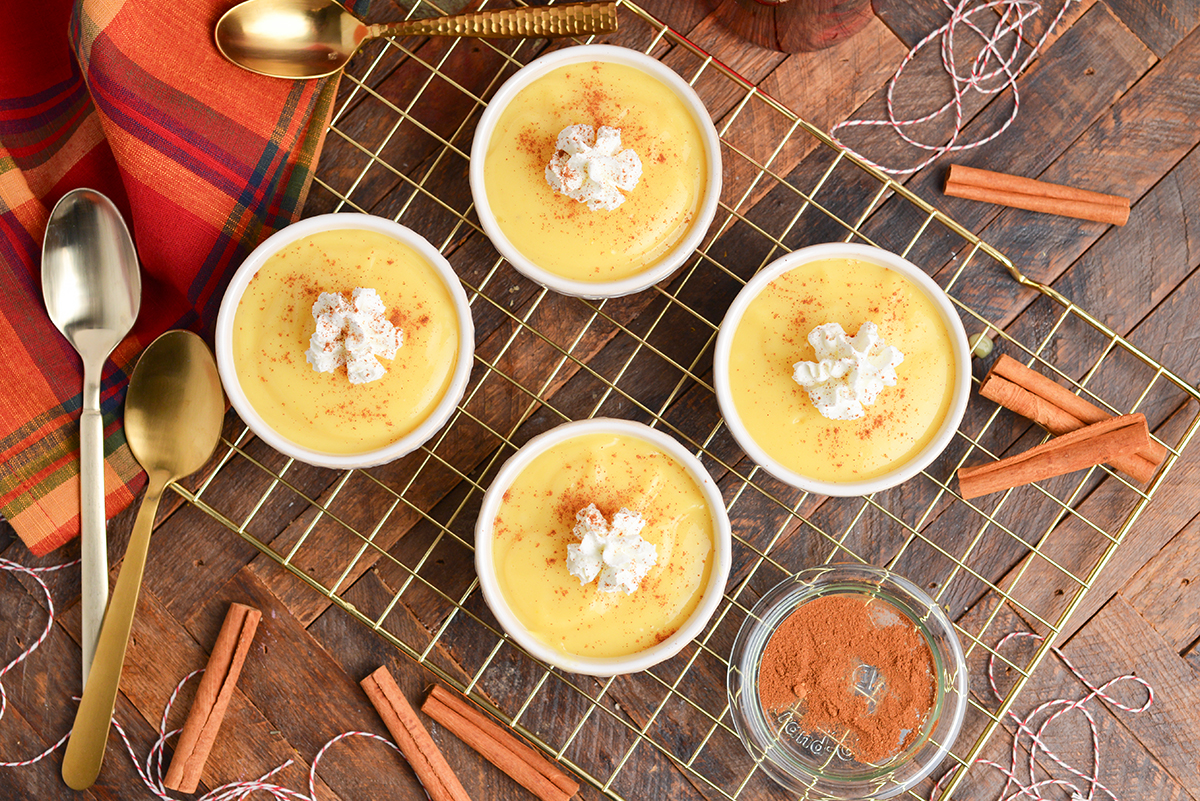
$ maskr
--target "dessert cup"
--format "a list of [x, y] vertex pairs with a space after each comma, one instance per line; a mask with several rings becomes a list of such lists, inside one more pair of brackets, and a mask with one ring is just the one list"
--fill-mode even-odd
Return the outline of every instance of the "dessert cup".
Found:
[[[676, 440], [662, 432], [632, 421], [597, 418], [563, 424], [532, 439], [504, 464], [485, 494], [475, 528], [475, 563], [484, 599], [503, 629], [523, 648], [535, 658], [569, 672], [595, 676], [611, 676], [644, 670], [673, 656], [701, 632], [721, 601], [731, 564], [731, 542], [730, 525], [720, 491], [701, 463]], [[655, 644], [632, 653], [614, 656], [590, 656], [567, 653], [535, 635], [519, 618], [506, 594], [497, 570], [495, 542], [497, 518], [503, 502], [517, 479], [535, 459], [562, 443], [591, 435], [613, 435], [641, 440], [679, 465], [701, 494], [711, 519], [712, 544], [708, 557], [708, 577], [692, 612], [673, 633]], [[565, 579], [577, 586], [578, 579], [566, 574]], [[550, 497], [545, 503], [552, 506], [556, 500]]]
[[[435, 434], [450, 418], [465, 389], [473, 361], [474, 333], [470, 307], [460, 281], [445, 258], [424, 237], [397, 223], [367, 214], [337, 213], [308, 218], [282, 229], [260, 244], [250, 255], [234, 275], [223, 297], [217, 321], [215, 340], [218, 368], [225, 391], [237, 413], [256, 436], [281, 453], [312, 465], [339, 469], [360, 468], [386, 463], [413, 451]], [[440, 398], [411, 430], [382, 446], [353, 452], [329, 452], [300, 444], [271, 426], [247, 396], [235, 364], [234, 325], [236, 312], [251, 282], [267, 260], [287, 246], [319, 232], [365, 232], [382, 235], [408, 248], [431, 269], [449, 296], [456, 319], [445, 327], [458, 332], [457, 352], [449, 368], [448, 380]], [[336, 430], [336, 425], [331, 419], [328, 430]], [[309, 334], [314, 329], [309, 317]], [[309, 347], [306, 340], [300, 347]]]
[[[764, 595], [749, 613], [736, 638], [730, 658], [727, 685], [731, 715], [743, 744], [765, 772], [784, 787], [814, 799], [880, 799], [896, 796], [912, 788], [933, 771], [951, 749], [961, 727], [967, 706], [968, 678], [964, 654], [952, 624], [936, 602], [908, 580], [888, 570], [860, 564], [837, 564], [808, 569], [788, 578]], [[921, 728], [906, 748], [877, 764], [863, 764], [837, 742], [836, 734], [807, 725], [804, 704], [778, 719], [764, 708], [759, 692], [760, 668], [768, 643], [784, 621], [803, 604], [828, 595], [882, 602], [898, 615], [901, 624], [913, 627], [927, 647], [932, 658], [933, 700]], [[888, 676], [882, 675], [873, 686], [888, 692]]]
[[[519, 271], [536, 282], [561, 294], [590, 298], [615, 297], [635, 293], [663, 280], [682, 265], [701, 242], [715, 215], [720, 193], [722, 176], [719, 138], [707, 111], [697, 94], [678, 74], [657, 60], [637, 51], [610, 45], [584, 45], [562, 49], [536, 59], [514, 74], [498, 91], [485, 109], [475, 133], [472, 145], [469, 174], [472, 195], [482, 227], [498, 251]], [[659, 257], [632, 275], [610, 280], [581, 280], [556, 273], [522, 252], [502, 229], [486, 187], [485, 157], [504, 111], [519, 93], [537, 80], [562, 67], [592, 62], [620, 65], [645, 73], [669, 89], [684, 105], [699, 134], [704, 154], [704, 189], [695, 212], [682, 237]], [[553, 154], [553, 143], [547, 143], [547, 157]]]
[[[948, 297], [925, 272], [901, 257], [881, 249], [859, 244], [833, 243], [806, 247], [781, 257], [761, 270], [738, 294], [721, 323], [714, 352], [714, 384], [721, 412], [737, 442], [755, 462], [781, 481], [805, 491], [832, 496], [857, 496], [892, 488], [915, 475], [931, 463], [950, 444], [964, 413], [969, 398], [971, 374], [970, 351], [963, 326]], [[927, 442], [914, 453], [892, 460], [895, 464], [874, 475], [860, 479], [826, 480], [796, 471], [768, 451], [782, 447], [776, 442], [761, 442], [752, 435], [738, 407], [731, 383], [731, 360], [735, 335], [749, 307], [771, 283], [800, 266], [831, 259], [857, 260], [902, 276], [912, 287], [911, 294], [932, 310], [929, 317], [939, 322], [949, 351], [939, 351], [947, 367], [953, 366], [953, 376], [946, 380], [944, 412], [934, 429], [935, 414], [925, 419]], [[787, 320], [781, 320], [777, 334], [794, 343], [804, 340], [809, 331], [789, 330]], [[804, 313], [820, 319], [823, 300], [815, 295], [802, 300], [819, 311]], [[765, 403], [809, 403], [807, 397], [799, 399], [770, 396]], [[888, 302], [889, 298], [879, 297], [875, 311]], [[802, 353], [801, 345], [790, 344], [791, 352]], [[791, 364], [772, 365], [772, 369], [791, 369]], [[896, 387], [884, 387], [883, 392], [895, 391]], [[796, 390], [789, 377], [785, 383]], [[914, 440], [910, 448], [916, 448], [920, 441]], [[901, 362], [896, 372], [907, 368]], [[839, 427], [839, 421], [825, 424]], [[853, 421], [846, 421], [846, 432]]]

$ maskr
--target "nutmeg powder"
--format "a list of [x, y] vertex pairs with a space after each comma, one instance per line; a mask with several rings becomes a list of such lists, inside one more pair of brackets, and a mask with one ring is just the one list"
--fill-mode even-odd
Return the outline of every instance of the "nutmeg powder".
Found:
[[[858, 762], [880, 764], [899, 754], [916, 739], [933, 705], [935, 696], [934, 666], [929, 647], [912, 623], [892, 605], [881, 599], [847, 595], [828, 595], [803, 603], [782, 622], [767, 644], [761, 659], [758, 691], [763, 708], [774, 715], [795, 708], [802, 711], [805, 728], [838, 737]], [[872, 699], [855, 689], [865, 676], [877, 679]]]

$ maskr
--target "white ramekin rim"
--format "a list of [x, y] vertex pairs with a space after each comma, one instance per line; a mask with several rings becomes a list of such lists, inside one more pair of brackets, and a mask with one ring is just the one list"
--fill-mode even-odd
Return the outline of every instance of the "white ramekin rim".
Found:
[[[641, 291], [663, 280], [684, 264], [703, 239], [716, 214], [722, 185], [720, 140], [706, 108], [694, 89], [673, 70], [658, 60], [639, 51], [612, 45], [580, 45], [565, 48], [537, 58], [511, 76], [488, 103], [475, 132], [470, 153], [469, 180], [473, 200], [481, 225], [497, 251], [525, 276], [560, 294], [586, 298], [620, 297]], [[615, 281], [589, 282], [566, 278], [542, 268], [520, 252], [500, 229], [488, 201], [484, 179], [484, 164], [487, 145], [502, 112], [517, 93], [538, 78], [561, 66], [588, 61], [601, 61], [631, 66], [651, 75], [675, 91], [692, 113], [704, 143], [707, 167], [705, 196], [685, 237], [658, 261], [642, 272]]]
[[[423, 237], [405, 226], [384, 218], [358, 213], [336, 213], [316, 216], [299, 221], [280, 230], [256, 247], [235, 273], [222, 299], [216, 324], [215, 349], [219, 373], [227, 395], [238, 414], [256, 436], [281, 453], [312, 465], [338, 469], [364, 468], [392, 461], [411, 452], [430, 439], [450, 418], [464, 393], [473, 363], [474, 330], [469, 303], [460, 281], [447, 260]], [[441, 278], [452, 298], [458, 317], [459, 351], [450, 382], [441, 400], [428, 417], [407, 435], [384, 447], [359, 453], [333, 454], [306, 448], [281, 435], [267, 424], [250, 403], [241, 387], [234, 365], [232, 342], [233, 323], [237, 307], [250, 281], [269, 257], [288, 244], [315, 233], [346, 229], [371, 231], [388, 236], [413, 249], [429, 262]]]
[[[672, 657], [702, 632], [722, 599], [732, 560], [731, 527], [720, 490], [708, 472], [694, 455], [670, 435], [637, 422], [610, 418], [595, 418], [565, 423], [534, 437], [507, 460], [485, 493], [475, 528], [475, 565], [484, 599], [503, 629], [525, 650], [539, 660], [569, 672], [600, 677], [640, 672]], [[663, 449], [681, 463], [701, 488], [713, 516], [714, 532], [713, 554], [715, 559], [707, 586], [696, 609], [680, 629], [664, 641], [637, 653], [625, 656], [602, 658], [565, 655], [538, 639], [518, 620], [505, 599], [495, 575], [492, 543], [494, 520], [504, 494], [517, 476], [535, 458], [554, 445], [576, 437], [600, 433], [614, 433], [637, 437]]]
[[[895, 253], [868, 245], [852, 243], [828, 243], [806, 247], [787, 254], [772, 262], [752, 278], [738, 294], [722, 320], [714, 351], [714, 385], [721, 413], [733, 436], [748, 455], [774, 477], [794, 487], [817, 494], [843, 497], [865, 495], [894, 487], [914, 476], [937, 458], [953, 439], [966, 409], [971, 387], [971, 356], [965, 329], [946, 293], [921, 269]], [[952, 342], [956, 374], [951, 403], [936, 436], [912, 459], [887, 473], [871, 479], [849, 482], [820, 481], [788, 469], [767, 453], [752, 437], [742, 421], [734, 403], [729, 380], [729, 359], [734, 333], [748, 306], [770, 282], [797, 266], [822, 259], [840, 257], [858, 259], [891, 269], [907, 278], [922, 291], [936, 306]]]

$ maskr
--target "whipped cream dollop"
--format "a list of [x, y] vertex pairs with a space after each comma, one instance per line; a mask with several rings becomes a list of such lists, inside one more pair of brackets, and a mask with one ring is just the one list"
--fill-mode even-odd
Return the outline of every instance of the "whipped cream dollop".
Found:
[[316, 323], [316, 330], [310, 340], [310, 346], [305, 355], [308, 362], [316, 372], [332, 372], [344, 364], [351, 384], [360, 384], [380, 379], [386, 371], [377, 358], [393, 359], [398, 348], [403, 345], [403, 332], [388, 320], [383, 302], [374, 288], [354, 288], [350, 301], [340, 293], [321, 293], [311, 309]]
[[897, 379], [895, 368], [905, 358], [898, 349], [885, 343], [879, 334], [877, 326], [871, 322], [864, 322], [854, 337], [849, 337], [838, 322], [816, 326], [807, 339], [814, 349], [818, 362], [801, 361], [794, 365], [793, 379], [808, 392], [811, 401], [821, 414], [829, 419], [844, 420], [858, 419], [864, 415], [864, 405], [872, 405], [885, 386], [895, 386]]
[[635, 188], [642, 174], [641, 160], [632, 149], [621, 150], [621, 130], [603, 125], [596, 132], [591, 125], [578, 124], [566, 127], [557, 137], [556, 152], [545, 169], [545, 177], [552, 189], [577, 201], [586, 203], [591, 210], [615, 210], [625, 201], [623, 193]]
[[600, 575], [599, 590], [605, 592], [624, 591], [627, 595], [638, 589], [642, 580], [657, 562], [656, 546], [639, 536], [646, 523], [640, 514], [623, 507], [614, 515], [610, 525], [595, 505], [592, 503], [577, 512], [573, 534], [581, 542], [568, 545], [567, 567], [570, 573], [580, 579], [581, 584], [587, 584]]

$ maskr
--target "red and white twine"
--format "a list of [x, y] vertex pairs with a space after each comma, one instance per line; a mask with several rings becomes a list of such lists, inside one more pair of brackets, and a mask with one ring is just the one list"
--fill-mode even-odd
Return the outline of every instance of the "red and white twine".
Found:
[[[242, 801], [255, 793], [264, 793], [280, 801], [317, 801], [316, 790], [317, 765], [330, 747], [341, 741], [353, 737], [365, 737], [382, 742], [403, 756], [394, 742], [370, 732], [348, 731], [335, 736], [324, 744], [313, 759], [308, 776], [308, 795], [269, 782], [271, 778], [295, 762], [290, 759], [255, 780], [231, 782], [212, 789], [197, 801]], [[163, 783], [163, 755], [167, 740], [179, 733], [179, 729], [166, 731], [169, 713], [184, 683], [205, 672], [200, 668], [184, 676], [174, 688], [165, 706], [158, 729], [158, 735], [144, 762], [140, 762], [124, 729], [114, 716], [112, 724], [124, 743], [135, 768], [148, 790], [161, 801], [177, 801], [168, 795]], [[2, 680], [6, 674], [36, 651], [51, 632], [55, 614], [52, 594], [40, 574], [68, 568], [78, 564], [78, 560], [53, 566], [32, 568], [0, 558], [0, 570], [28, 575], [34, 579], [43, 592], [48, 612], [45, 627], [36, 641], [0, 669], [0, 720], [7, 709], [7, 699]], [[0, 768], [22, 767], [32, 765], [47, 757], [66, 742], [70, 735], [68, 731], [54, 744], [36, 756], [20, 761], [0, 761]]]
[[[1099, 737], [1095, 716], [1085, 705], [1097, 696], [1111, 706], [1127, 712], [1138, 713], [1148, 710], [1154, 700], [1154, 690], [1148, 682], [1132, 674], [1122, 675], [1097, 686], [1090, 683], [1058, 648], [1052, 648], [1053, 652], [1090, 692], [1077, 699], [1055, 699], [1042, 703], [1022, 718], [1009, 710], [1006, 716], [1016, 723], [1010, 764], [1006, 766], [990, 760], [979, 759], [973, 765], [983, 765], [996, 769], [1006, 777], [1005, 785], [997, 797], [1006, 801], [1046, 801], [1041, 793], [1043, 788], [1058, 786], [1069, 792], [1071, 801], [1095, 801], [1098, 790], [1113, 801], [1119, 801], [1118, 797], [1099, 780], [1101, 762]], [[1046, 745], [1046, 728], [1069, 712], [1080, 712], [1087, 721], [1090, 729], [1093, 760], [1090, 774], [1069, 764]], [[1035, 763], [1039, 752], [1077, 778], [1087, 789], [1086, 794], [1073, 780], [1050, 778], [1035, 781]], [[1146, 688], [1147, 698], [1141, 706], [1135, 707], [1122, 703], [1106, 691], [1123, 682], [1134, 682]], [[1018, 775], [1019, 753], [1023, 736], [1029, 736], [1027, 768], [1028, 784]], [[989, 658], [987, 675], [990, 688], [997, 699], [1003, 698], [996, 681], [995, 672], [997, 656], [994, 652]], [[1012, 640], [1024, 638], [1042, 642], [1042, 636], [1026, 632], [1013, 632], [1001, 639], [995, 648], [997, 652]], [[943, 786], [953, 774], [957, 765], [940, 778], [930, 795], [931, 799], [940, 797]], [[1035, 720], [1044, 713], [1046, 718], [1035, 728]], [[1017, 788], [1015, 792], [1008, 794], [1013, 785]]]
[[[54, 608], [53, 599], [48, 587], [40, 574], [68, 568], [78, 564], [79, 560], [51, 566], [32, 568], [4, 559], [0, 559], [0, 569], [7, 572], [22, 573], [33, 578], [43, 592], [47, 604], [48, 618], [44, 629], [36, 640], [16, 657], [0, 669], [0, 720], [7, 710], [7, 696], [2, 680], [12, 669], [31, 655], [45, 640], [51, 632], [54, 616]], [[69, 736], [69, 732], [53, 745], [40, 754], [29, 759], [15, 762], [0, 761], [0, 767], [20, 767], [34, 764], [47, 756], [66, 742]]]
[[[895, 175], [908, 175], [918, 171], [945, 154], [973, 149], [993, 140], [1010, 127], [1020, 111], [1020, 96], [1017, 79], [1033, 60], [1070, 7], [1072, 0], [1065, 0], [1058, 14], [1035, 44], [1022, 57], [1024, 24], [1041, 11], [1042, 5], [1032, 0], [992, 0], [980, 3], [975, 0], [941, 0], [951, 13], [950, 20], [918, 42], [907, 54], [889, 82], [887, 92], [887, 119], [856, 119], [835, 124], [829, 132], [839, 143], [882, 171]], [[952, 96], [939, 108], [916, 118], [900, 119], [895, 111], [895, 92], [905, 70], [924, 48], [939, 39], [942, 65], [950, 80]], [[888, 166], [872, 161], [848, 146], [838, 136], [839, 130], [863, 126], [888, 126], [907, 143], [930, 154], [916, 166], [905, 168]], [[1010, 114], [999, 128], [973, 141], [960, 142], [965, 122], [965, 103], [972, 92], [987, 95], [999, 94], [1010, 87], [1012, 91], [1013, 104]], [[921, 141], [906, 130], [948, 115], [953, 115], [953, 130], [941, 143]], [[956, 47], [961, 52], [961, 43], [955, 42], [965, 29], [983, 43], [965, 73], [956, 62]], [[1007, 36], [1012, 38], [1011, 49], [1002, 44]], [[990, 32], [984, 32], [989, 20], [993, 22]]]

